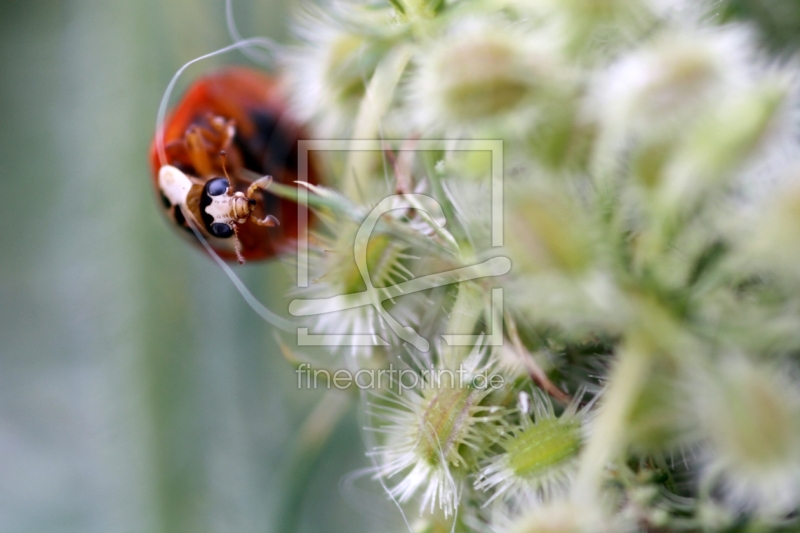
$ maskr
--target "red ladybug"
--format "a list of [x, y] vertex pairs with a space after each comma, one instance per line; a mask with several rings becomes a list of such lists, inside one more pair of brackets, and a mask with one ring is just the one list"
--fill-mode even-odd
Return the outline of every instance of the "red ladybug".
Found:
[[[204, 77], [194, 83], [167, 119], [162, 130], [166, 161], [161, 161], [157, 144], [158, 133], [150, 148], [150, 160], [154, 183], [169, 218], [194, 237], [186, 213], [195, 221], [194, 225], [223, 259], [239, 261], [265, 259], [292, 248], [297, 236], [298, 210], [306, 208], [270, 194], [268, 188], [272, 178], [280, 183], [295, 186], [298, 170], [297, 140], [304, 136], [302, 129], [288, 115], [278, 82], [272, 77], [253, 70], [238, 67], [223, 70]], [[314, 166], [310, 160], [308, 182], [316, 183]]]

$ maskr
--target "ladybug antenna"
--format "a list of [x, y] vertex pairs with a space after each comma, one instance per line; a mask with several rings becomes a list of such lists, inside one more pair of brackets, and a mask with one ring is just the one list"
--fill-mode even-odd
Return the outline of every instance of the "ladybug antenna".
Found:
[[235, 274], [231, 268], [210, 245], [199, 229], [197, 221], [191, 211], [184, 206], [180, 206], [189, 226], [196, 237], [212, 258], [228, 277], [250, 308], [266, 322], [283, 331], [294, 334], [301, 323], [283, 317], [268, 308], [259, 301], [245, 285], [239, 277]]
[[[257, 189], [265, 191], [269, 188], [273, 180], [272, 176], [264, 176], [251, 184], [247, 191], [247, 197], [252, 206], [256, 201], [253, 197]], [[259, 219], [253, 216], [251, 211], [251, 218], [258, 226], [273, 227], [281, 225], [279, 221], [274, 215], [267, 215], [264, 219]]]
[[234, 241], [235, 253], [238, 261], [240, 265], [244, 264], [245, 260], [242, 251], [242, 247], [241, 242], [239, 238], [238, 231], [238, 225], [234, 224], [233, 226], [234, 236]]
[[227, 160], [227, 155], [225, 151], [226, 150], [220, 150], [219, 155], [223, 172], [225, 177], [228, 181], [230, 184], [231, 182], [230, 177], [229, 177], [226, 166]]

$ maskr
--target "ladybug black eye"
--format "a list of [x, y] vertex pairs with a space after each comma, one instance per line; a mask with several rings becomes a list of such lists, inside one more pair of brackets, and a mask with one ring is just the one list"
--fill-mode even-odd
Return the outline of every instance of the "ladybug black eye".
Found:
[[218, 196], [226, 193], [230, 185], [228, 180], [224, 178], [218, 177], [219, 178], [214, 178], [208, 181], [205, 187], [208, 195], [213, 196]]
[[227, 224], [221, 223], [212, 223], [209, 229], [211, 234], [215, 237], [220, 238], [229, 238], [234, 234], [234, 230]]

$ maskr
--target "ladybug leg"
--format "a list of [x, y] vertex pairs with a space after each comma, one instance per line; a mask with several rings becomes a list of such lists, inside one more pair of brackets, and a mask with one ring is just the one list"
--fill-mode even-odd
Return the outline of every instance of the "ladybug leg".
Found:
[[208, 147], [206, 143], [201, 129], [195, 126], [188, 128], [185, 134], [185, 142], [188, 156], [194, 168], [198, 173], [199, 176], [205, 177], [209, 177], [215, 174], [214, 169], [215, 168], [209, 156]]
[[258, 219], [254, 217], [251, 217], [254, 223], [260, 226], [267, 227], [276, 227], [281, 225], [278, 219], [272, 215], [268, 215], [263, 219]]
[[226, 120], [222, 117], [218, 116], [211, 116], [209, 119], [209, 123], [219, 138], [219, 144], [220, 150], [228, 150], [232, 144], [236, 131], [235, 122], [232, 120]]
[[267, 190], [271, 184], [273, 180], [272, 176], [265, 176], [253, 182], [249, 187], [247, 191], [247, 196], [249, 200], [254, 195], [255, 191], [259, 189], [263, 190]]
[[226, 120], [218, 116], [208, 115], [209, 128], [197, 125], [193, 125], [188, 128], [184, 136], [184, 144], [186, 148], [186, 155], [199, 176], [206, 178], [220, 174], [216, 157], [219, 152], [229, 150], [233, 145], [233, 141], [236, 133], [235, 124], [232, 120]]
[[[220, 161], [224, 172], [227, 168], [226, 176], [232, 184], [234, 189], [238, 189], [248, 183], [243, 181], [239, 174], [242, 169], [242, 164], [240, 155], [234, 144], [234, 140], [236, 135], [236, 123], [233, 119], [227, 120], [219, 115], [208, 114], [207, 119], [209, 127], [203, 129], [203, 133], [210, 147], [208, 150], [209, 155], [216, 153], [220, 154], [227, 153], [227, 161], [223, 155]], [[215, 167], [215, 171], [219, 171], [219, 167]]]
[[[247, 197], [251, 204], [255, 206], [255, 201], [253, 197], [256, 191], [260, 189], [266, 191], [269, 187], [273, 180], [272, 176], [264, 176], [251, 184], [247, 191]], [[257, 225], [267, 227], [275, 227], [281, 225], [278, 219], [272, 215], [268, 215], [263, 219], [259, 219], [255, 217], [251, 216], [251, 218]]]
[[184, 138], [174, 140], [166, 144], [165, 148], [168, 164], [181, 168], [186, 168], [191, 166], [192, 164], [188, 157], [187, 146]]

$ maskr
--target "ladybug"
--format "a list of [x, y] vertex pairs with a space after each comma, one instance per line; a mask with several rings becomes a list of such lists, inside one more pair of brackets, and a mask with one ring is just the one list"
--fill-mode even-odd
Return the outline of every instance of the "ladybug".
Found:
[[[302, 128], [289, 116], [279, 82], [266, 74], [242, 67], [234, 67], [215, 72], [198, 80], [190, 87], [154, 139], [150, 149], [150, 161], [154, 185], [159, 195], [167, 217], [196, 241], [193, 226], [223, 259], [239, 261], [265, 259], [291, 249], [297, 238], [298, 213], [306, 207], [269, 193], [271, 181], [293, 186], [299, 178], [297, 141], [304, 135]], [[313, 161], [309, 161], [308, 182], [317, 183]], [[163, 157], [159, 153], [158, 136], [163, 136]]]

